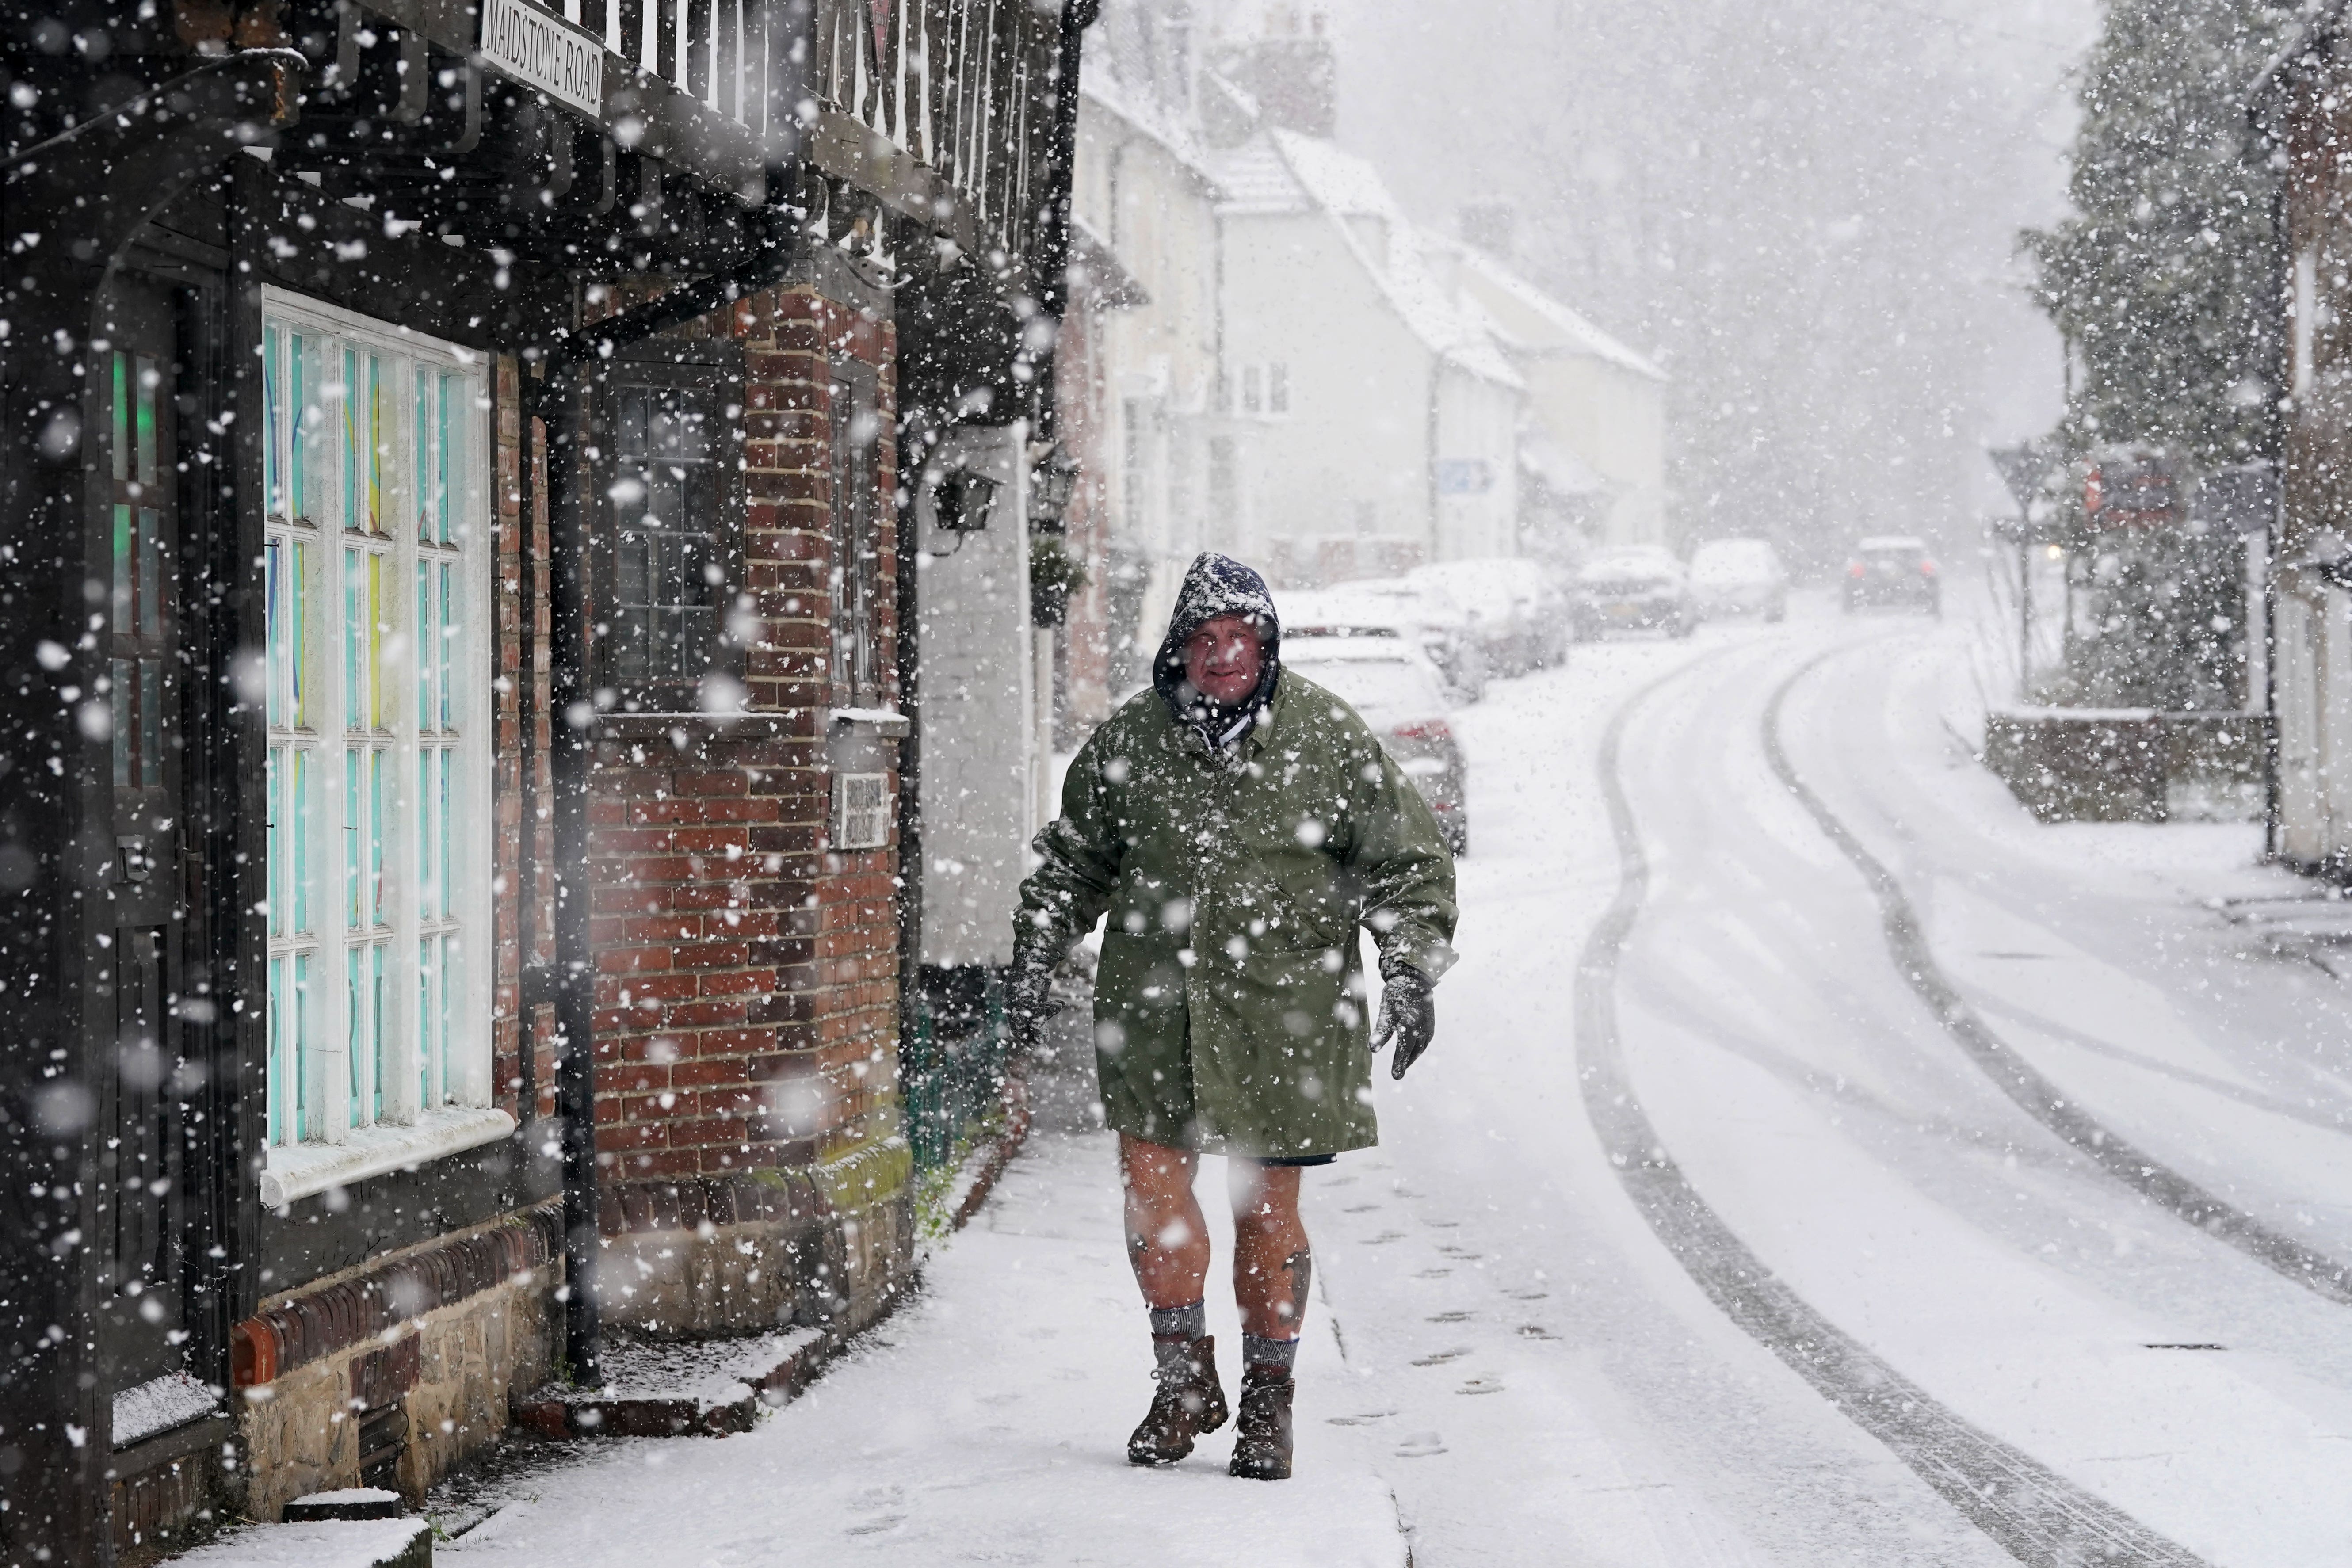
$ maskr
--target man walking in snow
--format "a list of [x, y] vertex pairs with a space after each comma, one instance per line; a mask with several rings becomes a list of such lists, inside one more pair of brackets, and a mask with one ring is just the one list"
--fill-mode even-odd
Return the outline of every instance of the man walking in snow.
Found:
[[[1433, 985], [1453, 962], [1454, 867], [1440, 827], [1421, 796], [1347, 703], [1281, 666], [1279, 621], [1263, 578], [1235, 560], [1205, 552], [1190, 568], [1153, 668], [1153, 688], [1127, 702], [1084, 745], [1066, 775], [1061, 816], [1035, 841], [1040, 864], [1024, 887], [1009, 1005], [1015, 1038], [1031, 1045], [1052, 1009], [1047, 983], [1074, 943], [1108, 915], [1097, 979], [1095, 1032], [1101, 1099], [1118, 1140], [1130, 1260], [1151, 1316], [1156, 1396], [1128, 1447], [1136, 1465], [1172, 1465], [1228, 1416], [1203, 1314], [1210, 1243], [1192, 1189], [1200, 1152], [1228, 1155], [1235, 1226], [1234, 1289], [1244, 1327], [1244, 1372], [1232, 1475], [1276, 1480], [1291, 1475], [1295, 1358], [1309, 1290], [1311, 1257], [1297, 1209], [1301, 1170], [1376, 1142], [1370, 1054], [1393, 1042], [1392, 1073], [1401, 1079], [1434, 1034]], [[1384, 983], [1378, 1026], [1367, 1035], [1359, 927], [1373, 931]]]

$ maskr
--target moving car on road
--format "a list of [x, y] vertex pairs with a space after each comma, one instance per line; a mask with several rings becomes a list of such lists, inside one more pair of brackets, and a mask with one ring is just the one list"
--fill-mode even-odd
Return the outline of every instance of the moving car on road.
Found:
[[1410, 641], [1391, 636], [1335, 637], [1303, 634], [1289, 627], [1286, 609], [1282, 655], [1284, 667], [1327, 689], [1354, 708], [1429, 804], [1454, 854], [1464, 855], [1468, 847], [1464, 759], [1450, 727], [1447, 707], [1436, 668]]
[[1874, 536], [1859, 540], [1847, 564], [1843, 592], [1843, 607], [1848, 614], [1863, 606], [1894, 605], [1919, 607], [1932, 616], [1940, 616], [1940, 584], [1936, 564], [1924, 540], [1911, 536]]
[[1595, 557], [1577, 574], [1571, 611], [1573, 632], [1578, 640], [1591, 640], [1614, 629], [1660, 629], [1677, 638], [1692, 632], [1697, 617], [1685, 569], [1664, 547], [1624, 546]]
[[1769, 542], [1754, 538], [1730, 538], [1702, 542], [1694, 552], [1688, 569], [1692, 603], [1701, 619], [1756, 614], [1768, 622], [1780, 622], [1786, 616], [1789, 579], [1785, 567]]

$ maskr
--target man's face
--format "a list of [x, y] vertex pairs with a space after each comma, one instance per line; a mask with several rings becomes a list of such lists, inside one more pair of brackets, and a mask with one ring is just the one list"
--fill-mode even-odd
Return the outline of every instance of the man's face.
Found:
[[1210, 700], [1220, 705], [1234, 705], [1246, 699], [1256, 687], [1265, 666], [1257, 630], [1246, 616], [1225, 614], [1205, 622], [1188, 639], [1184, 650], [1186, 674], [1190, 684]]

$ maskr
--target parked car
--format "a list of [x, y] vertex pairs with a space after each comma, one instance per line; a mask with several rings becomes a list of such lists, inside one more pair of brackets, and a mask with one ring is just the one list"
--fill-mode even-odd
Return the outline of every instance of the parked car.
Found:
[[1355, 708], [1431, 807], [1455, 855], [1466, 854], [1468, 845], [1464, 760], [1450, 726], [1447, 705], [1436, 668], [1410, 640], [1393, 636], [1294, 636], [1286, 626], [1282, 653], [1284, 666], [1325, 688]]
[[1735, 538], [1706, 542], [1696, 548], [1687, 569], [1693, 605], [1700, 618], [1754, 614], [1768, 622], [1780, 622], [1786, 616], [1789, 580], [1786, 569], [1770, 543], [1759, 538]]
[[1436, 667], [1454, 702], [1464, 705], [1484, 700], [1488, 671], [1477, 625], [1469, 615], [1442, 588], [1397, 577], [1346, 582], [1331, 588], [1303, 595], [1284, 594], [1280, 601], [1286, 629], [1300, 613], [1332, 626], [1387, 626], [1417, 642]]
[[1486, 557], [1444, 562], [1417, 567], [1406, 574], [1406, 582], [1445, 593], [1472, 616], [1489, 673], [1508, 676], [1526, 674], [1544, 664], [1539, 609], [1535, 586], [1538, 574], [1534, 563], [1517, 558]]
[[1924, 540], [1910, 536], [1874, 536], [1859, 540], [1847, 564], [1843, 592], [1843, 608], [1848, 613], [1865, 606], [1892, 605], [1919, 607], [1932, 616], [1940, 616], [1940, 582], [1936, 563]]
[[1671, 552], [1661, 546], [1627, 546], [1596, 556], [1579, 572], [1575, 584], [1571, 622], [1577, 640], [1591, 640], [1614, 629], [1660, 629], [1675, 637], [1688, 636], [1697, 620], [1685, 568]]

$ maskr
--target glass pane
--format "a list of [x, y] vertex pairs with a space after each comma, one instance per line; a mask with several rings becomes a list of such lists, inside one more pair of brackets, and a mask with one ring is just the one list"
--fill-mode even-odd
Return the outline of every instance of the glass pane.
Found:
[[443, 1100], [449, 1099], [451, 1023], [454, 1014], [454, 1000], [461, 959], [459, 936], [450, 932], [440, 939], [440, 963], [438, 968], [438, 1010], [436, 1024], [436, 1071]]
[[420, 943], [417, 1001], [417, 1043], [418, 1101], [421, 1110], [429, 1111], [435, 1108], [432, 1081], [435, 1060], [433, 1034], [436, 1014], [432, 1005], [432, 994], [435, 979], [434, 959], [438, 939], [426, 935]]
[[346, 748], [344, 816], [343, 821], [345, 897], [345, 930], [357, 931], [362, 926], [362, 874], [363, 848], [359, 838], [363, 819], [364, 761], [361, 747]]
[[436, 685], [439, 727], [444, 732], [453, 729], [453, 692], [452, 671], [457, 630], [455, 597], [455, 568], [446, 562], [438, 567], [439, 633], [433, 654], [437, 668]]
[[383, 1118], [384, 1079], [386, 1052], [383, 1049], [387, 1007], [388, 977], [386, 972], [387, 948], [380, 943], [371, 949], [369, 964], [371, 982], [372, 1015], [370, 1031], [371, 1054], [368, 1068], [368, 1121], [380, 1123]]
[[142, 787], [160, 787], [163, 739], [164, 707], [162, 660], [154, 658], [138, 660], [140, 727], [139, 752], [139, 783]]
[[311, 869], [311, 845], [314, 814], [312, 809], [311, 752], [304, 747], [294, 750], [291, 813], [293, 831], [292, 896], [293, 900], [292, 929], [297, 933], [308, 933], [311, 929], [309, 898]]
[[289, 1060], [292, 1069], [289, 1087], [292, 1110], [290, 1134], [297, 1142], [312, 1132], [307, 1110], [308, 1100], [306, 1086], [316, 1039], [313, 1026], [312, 957], [305, 952], [295, 957], [294, 1015]]
[[417, 796], [419, 819], [416, 826], [418, 896], [419, 919], [431, 919], [436, 907], [435, 872], [439, 861], [436, 846], [436, 819], [434, 809], [436, 800], [434, 749], [427, 744], [417, 749]]
[[437, 462], [436, 493], [436, 541], [446, 543], [452, 540], [451, 515], [453, 488], [464, 485], [463, 451], [453, 449], [462, 438], [464, 426], [461, 418], [453, 418], [453, 402], [463, 395], [464, 382], [457, 376], [445, 375], [440, 378], [436, 448]]
[[293, 725], [298, 728], [308, 727], [307, 697], [307, 633], [310, 590], [311, 586], [310, 546], [298, 540], [293, 546], [293, 570], [289, 590], [290, 611], [290, 666], [289, 676], [293, 695]]
[[384, 841], [384, 764], [386, 752], [372, 748], [367, 754], [368, 787], [368, 889], [367, 909], [369, 924], [373, 927], [386, 924], [383, 854]]
[[265, 574], [266, 641], [268, 683], [266, 702], [266, 724], [272, 729], [285, 728], [290, 717], [286, 651], [288, 631], [285, 598], [284, 571], [285, 542], [272, 537], [266, 542], [264, 557]]
[[163, 591], [162, 587], [163, 543], [159, 515], [154, 509], [142, 508], [137, 515], [137, 581], [136, 584], [138, 636], [155, 637], [162, 635]]
[[136, 359], [137, 384], [135, 390], [137, 467], [137, 479], [142, 489], [155, 486], [157, 474], [158, 415], [157, 404], [162, 374], [154, 361], [142, 355]]
[[111, 716], [112, 782], [118, 787], [130, 787], [133, 781], [132, 742], [134, 735], [132, 706], [132, 660], [118, 658], [110, 661], [110, 694]]
[[299, 333], [289, 334], [289, 380], [288, 438], [289, 515], [300, 518], [313, 518], [306, 479], [306, 443], [314, 422], [306, 401], [305, 340]]
[[360, 1124], [360, 1097], [368, 1049], [366, 1031], [373, 1012], [367, 987], [367, 964], [364, 948], [350, 953], [346, 970], [346, 1016], [348, 1026], [344, 1055], [345, 1080], [341, 1089], [346, 1127]]
[[454, 915], [454, 897], [452, 856], [453, 828], [451, 812], [455, 751], [452, 747], [440, 750], [437, 810], [439, 860], [437, 885], [439, 889], [438, 912], [445, 920]]
[[437, 668], [433, 655], [435, 645], [433, 632], [431, 579], [432, 566], [421, 559], [415, 566], [415, 645], [417, 649], [416, 687], [417, 695], [416, 725], [421, 732], [434, 727], [435, 700], [432, 693]]
[[340, 399], [342, 417], [342, 498], [341, 526], [347, 530], [360, 530], [363, 521], [363, 502], [359, 489], [365, 459], [361, 426], [359, 372], [356, 352], [346, 346], [341, 354], [342, 376]]
[[268, 816], [266, 883], [268, 904], [268, 931], [271, 936], [284, 935], [289, 912], [287, 901], [288, 864], [287, 848], [290, 827], [284, 797], [288, 764], [285, 746], [273, 746], [268, 749], [266, 768], [266, 790]]
[[286, 1142], [286, 1066], [289, 1029], [286, 980], [289, 959], [275, 956], [268, 963], [268, 997], [266, 1089], [267, 1142], [274, 1146]]
[[110, 625], [117, 634], [128, 636], [133, 633], [135, 555], [137, 548], [132, 508], [126, 504], [117, 504], [113, 510]]
[[111, 430], [110, 457], [112, 478], [119, 482], [130, 479], [131, 449], [129, 410], [130, 398], [128, 356], [117, 351], [108, 357], [111, 372]]
[[383, 699], [382, 660], [383, 634], [388, 628], [384, 616], [387, 609], [383, 590], [383, 556], [370, 552], [367, 555], [366, 624], [366, 677], [368, 728], [378, 731], [385, 727]]
[[285, 500], [283, 461], [280, 451], [284, 423], [278, 399], [283, 388], [280, 330], [273, 325], [264, 327], [263, 371], [265, 429], [265, 491], [268, 514], [289, 516]]
[[372, 354], [367, 359], [367, 382], [364, 410], [365, 465], [365, 502], [367, 527], [372, 531], [383, 531], [383, 461], [384, 437], [381, 358]]
[[347, 549], [343, 552], [344, 679], [345, 726], [348, 731], [362, 728], [365, 712], [364, 671], [362, 650], [365, 625], [363, 596], [364, 581], [361, 550]]

